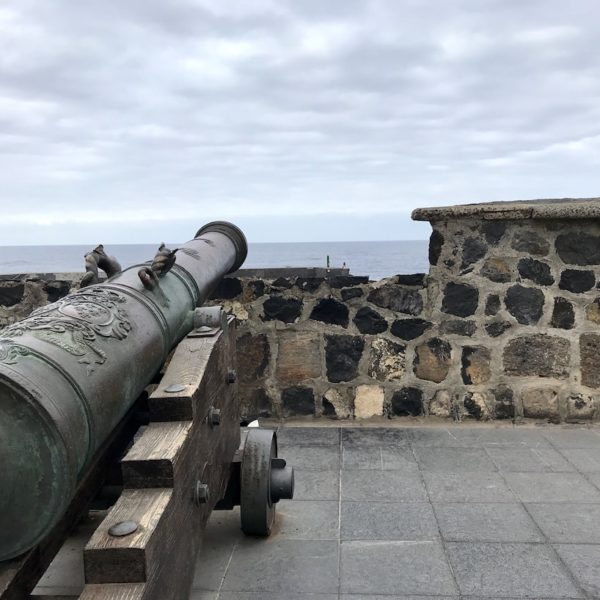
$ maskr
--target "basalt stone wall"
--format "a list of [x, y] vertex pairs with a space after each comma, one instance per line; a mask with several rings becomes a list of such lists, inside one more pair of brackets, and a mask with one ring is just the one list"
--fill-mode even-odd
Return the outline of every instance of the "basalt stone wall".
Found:
[[238, 317], [238, 379], [245, 418], [267, 417], [322, 416], [336, 419], [365, 418], [384, 415], [422, 415], [427, 411], [426, 394], [433, 383], [421, 377], [444, 367], [450, 349], [432, 342], [426, 349], [419, 349], [415, 340], [423, 338], [435, 326], [424, 318], [427, 296], [424, 274], [397, 276], [377, 282], [369, 282], [368, 277], [347, 275], [320, 277], [279, 277], [275, 279], [227, 278], [215, 293], [213, 302], [219, 303]]
[[[597, 420], [600, 410], [600, 201], [593, 200], [584, 212], [576, 200], [559, 203], [484, 205], [415, 211], [414, 218], [431, 221], [430, 274], [400, 275], [374, 282], [344, 272], [264, 270], [234, 274], [223, 281], [211, 299], [238, 317], [238, 378], [244, 419], [306, 417], [341, 419], [366, 419], [372, 417], [434, 417], [458, 420], [533, 419], [552, 422]], [[24, 317], [35, 307], [65, 295], [80, 276], [35, 276], [0, 278], [0, 326]]]

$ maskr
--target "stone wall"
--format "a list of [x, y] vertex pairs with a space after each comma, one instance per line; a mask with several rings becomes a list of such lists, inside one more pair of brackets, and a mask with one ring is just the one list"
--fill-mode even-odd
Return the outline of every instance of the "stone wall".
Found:
[[[363, 419], [376, 416], [449, 418], [454, 420], [533, 419], [553, 422], [597, 419], [600, 396], [600, 200], [479, 205], [415, 211], [413, 218], [432, 222], [429, 256], [431, 265], [429, 274], [400, 275], [376, 282], [342, 272], [310, 271], [242, 271], [222, 281], [211, 302], [222, 304], [239, 319], [238, 347], [239, 381], [244, 418], [310, 416], [337, 419]], [[0, 280], [0, 325], [24, 316], [35, 306], [64, 295], [78, 276], [58, 277], [25, 276]]]

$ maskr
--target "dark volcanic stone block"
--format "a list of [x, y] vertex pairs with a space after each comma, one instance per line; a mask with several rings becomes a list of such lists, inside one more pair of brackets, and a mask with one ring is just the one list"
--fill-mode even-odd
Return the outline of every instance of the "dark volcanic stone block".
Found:
[[511, 287], [507, 292], [505, 300], [506, 307], [510, 313], [520, 324], [528, 325], [537, 324], [543, 313], [544, 299], [544, 295], [542, 291], [535, 288], [525, 287], [518, 284]]
[[462, 349], [461, 370], [461, 375], [464, 383], [468, 385], [472, 384], [476, 385], [488, 382], [491, 376], [490, 364], [491, 354], [488, 348], [481, 346], [467, 346]]
[[284, 415], [287, 417], [297, 415], [313, 415], [315, 411], [314, 394], [313, 389], [301, 386], [294, 386], [286, 388], [282, 391], [282, 400]]
[[298, 277], [295, 282], [296, 287], [297, 287], [303, 291], [309, 292], [311, 293], [316, 291], [326, 279], [318, 277]]
[[260, 280], [253, 280], [248, 282], [247, 286], [251, 294], [254, 298], [258, 298], [264, 295], [267, 291], [267, 287], [264, 281]]
[[4, 286], [0, 287], [0, 305], [6, 307], [13, 306], [17, 304], [22, 300], [24, 293], [24, 284], [16, 284], [18, 285]]
[[432, 326], [432, 323], [422, 319], [400, 319], [393, 322], [390, 331], [393, 335], [404, 340], [412, 340], [419, 337]]
[[444, 237], [438, 230], [434, 229], [430, 237], [429, 246], [429, 261], [431, 265], [437, 265], [442, 249], [444, 242]]
[[532, 231], [517, 231], [514, 236], [511, 244], [513, 249], [518, 251], [540, 256], [545, 256], [549, 253], [550, 246], [547, 240], [540, 235]]
[[572, 232], [561, 234], [557, 237], [555, 246], [558, 254], [564, 263], [575, 265], [596, 265], [600, 264], [600, 236], [596, 236], [580, 232], [573, 230]]
[[514, 402], [514, 395], [513, 390], [503, 385], [502, 385], [492, 390], [495, 400], [495, 419], [513, 419], [515, 415]]
[[550, 266], [546, 263], [529, 257], [520, 259], [517, 266], [520, 276], [540, 285], [552, 285], [555, 281], [553, 275], [552, 277]]
[[292, 287], [292, 283], [289, 279], [282, 277], [278, 277], [280, 278], [275, 279], [271, 285], [274, 287], [282, 289], [288, 289]]
[[383, 317], [376, 311], [368, 307], [362, 307], [357, 312], [353, 320], [359, 331], [364, 334], [374, 334], [381, 333], [387, 330], [388, 324], [384, 317]]
[[462, 258], [461, 269], [464, 269], [472, 264], [474, 264], [486, 255], [488, 248], [486, 244], [481, 240], [477, 238], [467, 238], [464, 243], [462, 253]]
[[600, 387], [600, 335], [593, 333], [587, 333], [580, 336], [580, 350], [581, 364], [582, 384], [594, 388]]
[[44, 286], [45, 291], [46, 291], [49, 303], [55, 302], [69, 294], [71, 290], [71, 282], [67, 281], [48, 281]]
[[326, 361], [327, 377], [329, 381], [335, 383], [353, 380], [357, 375], [359, 362], [361, 358], [364, 348], [364, 340], [361, 336], [339, 335], [326, 335]]
[[413, 387], [406, 387], [394, 392], [391, 401], [391, 405], [393, 414], [399, 416], [419, 416], [423, 414], [423, 393], [419, 388]]
[[451, 320], [449, 321], [444, 321], [440, 323], [440, 333], [445, 334], [451, 334], [470, 337], [475, 333], [477, 326], [475, 321], [455, 320]]
[[286, 323], [292, 323], [301, 315], [303, 304], [301, 300], [294, 298], [285, 298], [278, 296], [272, 296], [264, 302], [263, 307], [264, 314], [263, 321], [275, 320], [279, 320]]
[[423, 308], [423, 300], [421, 294], [416, 290], [406, 289], [395, 284], [388, 284], [371, 291], [367, 297], [368, 301], [382, 308], [386, 308], [396, 312], [414, 315], [420, 314]]
[[595, 276], [593, 271], [569, 269], [565, 269], [561, 274], [559, 285], [560, 289], [569, 291], [575, 293], [582, 293], [590, 290], [596, 285]]
[[311, 312], [310, 319], [341, 326], [347, 328], [349, 321], [349, 310], [346, 305], [332, 298], [320, 299]]
[[485, 329], [490, 337], [498, 337], [504, 333], [512, 327], [511, 323], [507, 321], [494, 321], [485, 325]]
[[219, 283], [216, 288], [212, 293], [210, 297], [212, 299], [234, 299], [242, 293], [242, 284], [239, 278], [231, 277], [224, 277]]
[[246, 333], [237, 339], [237, 347], [236, 351], [238, 364], [239, 379], [240, 385], [249, 384], [254, 384], [263, 378], [270, 360], [271, 353], [268, 338], [266, 334], [258, 334]]
[[510, 341], [504, 349], [503, 358], [505, 373], [513, 376], [524, 376], [555, 377], [561, 379], [567, 378], [569, 374], [570, 344], [568, 339], [542, 334], [518, 337]]
[[503, 236], [506, 230], [506, 223], [502, 221], [491, 221], [486, 223], [482, 225], [482, 230], [485, 236], [487, 243], [493, 245], [497, 245]]
[[416, 274], [403, 274], [397, 275], [396, 283], [401, 285], [412, 286], [424, 286], [425, 278], [426, 274], [422, 273]]
[[342, 288], [354, 286], [363, 284], [367, 284], [369, 280], [368, 276], [339, 275], [330, 278], [329, 283], [332, 288]]
[[494, 282], [501, 283], [511, 282], [512, 276], [509, 263], [501, 258], [493, 257], [486, 260], [480, 271], [480, 275]]
[[416, 347], [413, 368], [414, 373], [418, 378], [439, 383], [445, 379], [448, 374], [451, 364], [451, 344], [444, 340], [439, 338], [433, 338]]
[[461, 317], [465, 317], [473, 315], [477, 309], [479, 297], [479, 291], [474, 287], [470, 285], [450, 282], [445, 287], [441, 310], [446, 313]]
[[272, 402], [264, 388], [240, 389], [241, 417], [242, 422], [247, 423], [259, 418], [270, 418], [273, 414]]
[[572, 329], [575, 321], [575, 315], [573, 305], [567, 299], [560, 297], [554, 298], [554, 307], [551, 322], [551, 326], [555, 328], [568, 329]]
[[336, 411], [334, 406], [327, 398], [323, 397], [322, 399], [323, 413], [322, 411], [323, 416], [331, 417], [335, 417], [336, 415]]
[[485, 316], [495, 316], [499, 311], [501, 307], [501, 303], [499, 295], [493, 294], [488, 296], [486, 300], [485, 311]]
[[355, 287], [353, 288], [346, 288], [341, 290], [341, 296], [343, 301], [347, 301], [356, 298], [362, 297], [364, 294], [363, 289]]
[[464, 395], [463, 402], [464, 408], [469, 416], [477, 420], [489, 419], [491, 413], [489, 404], [491, 404], [487, 393], [468, 392]]

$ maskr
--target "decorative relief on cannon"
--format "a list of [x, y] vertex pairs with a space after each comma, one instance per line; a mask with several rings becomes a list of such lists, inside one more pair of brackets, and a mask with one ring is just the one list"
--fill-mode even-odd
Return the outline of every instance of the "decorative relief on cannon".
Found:
[[30, 349], [15, 343], [11, 340], [7, 339], [0, 339], [0, 362], [9, 365], [16, 364], [20, 357], [28, 356], [30, 353]]
[[[18, 338], [27, 333], [56, 346], [79, 358], [78, 362], [82, 364], [103, 364], [106, 360], [106, 353], [95, 344], [98, 337], [122, 340], [126, 338], [131, 330], [131, 324], [127, 313], [120, 305], [126, 302], [125, 296], [113, 291], [100, 288], [91, 288], [85, 292], [66, 297], [54, 303], [34, 311], [28, 319], [11, 325], [2, 331], [2, 338]], [[6, 355], [14, 360], [19, 355], [24, 356], [28, 353], [17, 353], [13, 350]], [[0, 361], [3, 355], [0, 350]]]

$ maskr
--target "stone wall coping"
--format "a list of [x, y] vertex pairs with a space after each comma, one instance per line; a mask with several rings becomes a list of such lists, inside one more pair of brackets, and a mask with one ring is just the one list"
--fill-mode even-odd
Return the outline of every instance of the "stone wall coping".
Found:
[[[228, 275], [225, 277], [257, 278], [262, 279], [275, 279], [279, 277], [285, 277], [289, 278], [298, 277], [320, 277], [326, 279], [332, 277], [350, 275], [350, 270], [346, 268], [296, 267], [283, 267], [281, 268], [264, 268], [242, 269]], [[0, 281], [18, 281], [35, 280], [48, 281], [59, 280], [78, 281], [83, 276], [83, 272], [28, 273], [0, 274]], [[101, 281], [105, 278], [100, 274]]]
[[412, 219], [418, 221], [437, 221], [466, 218], [478, 218], [492, 220], [555, 219], [581, 219], [600, 218], [600, 198], [588, 198], [576, 199], [565, 198], [561, 199], [549, 199], [508, 201], [445, 206], [415, 209], [412, 213]]

